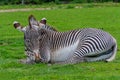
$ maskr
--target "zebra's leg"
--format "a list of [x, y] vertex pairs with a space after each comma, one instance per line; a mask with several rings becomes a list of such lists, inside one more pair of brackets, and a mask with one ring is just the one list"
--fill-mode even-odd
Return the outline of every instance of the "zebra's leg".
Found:
[[[44, 50], [46, 52], [43, 52], [41, 51], [40, 57], [41, 56], [40, 62], [45, 63], [49, 63], [50, 59], [50, 51], [48, 49]], [[43, 53], [45, 54], [42, 54]]]
[[27, 51], [25, 52], [26, 58], [27, 59], [20, 59], [19, 62], [25, 64], [34, 64], [35, 63], [34, 58], [35, 58], [33, 54], [31, 52]]
[[110, 61], [114, 60], [115, 57], [117, 52], [117, 44], [115, 38], [114, 41], [115, 45], [112, 47], [113, 49], [114, 50], [110, 53], [112, 54], [108, 59], [107, 57], [106, 62], [110, 62]]
[[102, 55], [94, 56], [87, 56], [85, 57], [85, 61], [88, 62], [101, 61], [105, 61], [109, 62], [107, 60], [113, 56], [114, 55], [113, 51], [107, 51], [101, 54]]
[[112, 61], [115, 57], [116, 56], [117, 46], [116, 41], [115, 44], [111, 47], [112, 48], [104, 52], [100, 53], [98, 53], [100, 54], [95, 56], [97, 57], [93, 56], [86, 56], [85, 60], [88, 62], [97, 61], [104, 61], [108, 62]]
[[27, 57], [26, 59], [20, 59], [19, 62], [23, 64], [34, 64], [36, 62]]
[[111, 54], [106, 54], [108, 55], [103, 55], [95, 57], [85, 57], [85, 62], [89, 62], [102, 61], [107, 61], [105, 60], [109, 57], [107, 56], [111, 56]]
[[117, 44], [115, 43], [109, 50], [103, 51], [104, 50], [97, 52], [89, 52], [91, 53], [84, 52], [86, 51], [81, 48], [76, 51], [75, 54], [79, 56], [80, 57], [84, 56], [84, 58], [85, 62], [89, 62], [98, 61], [104, 61], [108, 62], [113, 60], [115, 57], [117, 49]]
[[65, 61], [59, 62], [54, 63], [56, 64], [75, 64], [80, 63], [85, 61], [84, 58], [85, 57], [79, 57], [73, 56], [75, 57], [72, 57]]

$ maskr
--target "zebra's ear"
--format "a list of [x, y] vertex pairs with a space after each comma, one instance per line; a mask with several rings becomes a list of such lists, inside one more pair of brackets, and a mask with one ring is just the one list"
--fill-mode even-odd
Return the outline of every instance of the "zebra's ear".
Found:
[[41, 23], [46, 25], [47, 19], [46, 18], [42, 18], [40, 22]]
[[25, 32], [26, 31], [26, 27], [22, 27], [20, 23], [16, 21], [14, 21], [13, 24], [14, 28], [19, 30], [20, 31]]
[[39, 26], [37, 25], [39, 25], [34, 16], [32, 15], [30, 15], [28, 21], [29, 19], [29, 25], [31, 29], [33, 25]]

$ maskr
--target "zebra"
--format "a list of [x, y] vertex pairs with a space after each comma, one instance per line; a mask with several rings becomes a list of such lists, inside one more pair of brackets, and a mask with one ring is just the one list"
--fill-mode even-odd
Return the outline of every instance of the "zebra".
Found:
[[29, 26], [24, 29], [20, 28], [22, 29], [20, 30], [24, 32], [24, 40], [26, 48], [27, 51], [33, 54], [32, 55], [31, 61], [46, 63], [57, 64], [74, 64], [82, 62], [86, 62], [103, 61], [109, 62], [113, 60], [114, 60], [117, 52], [117, 44], [116, 39], [109, 34], [109, 33], [99, 29], [91, 28], [78, 29], [65, 32], [58, 32], [52, 31], [45, 29], [41, 28], [40, 26], [34, 17], [35, 16], [30, 16], [29, 19]]

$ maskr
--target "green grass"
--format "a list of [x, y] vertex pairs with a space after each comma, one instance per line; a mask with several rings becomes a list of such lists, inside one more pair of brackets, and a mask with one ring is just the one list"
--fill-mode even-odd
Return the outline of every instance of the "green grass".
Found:
[[95, 7], [94, 8], [90, 8], [70, 9], [64, 9], [48, 10], [44, 10], [40, 11], [36, 10], [25, 12], [16, 12], [0, 13], [0, 80], [119, 80], [120, 78], [120, 52], [118, 51], [117, 54], [116, 59], [112, 62], [108, 63], [102, 62], [82, 63], [71, 65], [53, 65], [49, 66], [46, 64], [40, 64], [28, 65], [19, 63], [18, 60], [22, 58], [25, 58], [24, 51], [23, 33], [18, 31], [17, 30], [13, 28], [12, 24], [14, 20], [20, 21], [23, 26], [24, 26], [28, 24], [28, 16], [31, 14], [35, 15], [35, 16], [39, 21], [42, 17], [46, 17], [48, 20], [48, 24], [56, 28], [60, 31], [65, 31], [80, 28], [92, 27], [93, 28], [104, 28], [102, 29], [108, 32], [116, 38], [118, 42], [118, 49], [119, 49], [120, 44], [119, 40], [120, 40], [120, 13], [120, 7], [105, 7], [97, 8], [99, 7]]

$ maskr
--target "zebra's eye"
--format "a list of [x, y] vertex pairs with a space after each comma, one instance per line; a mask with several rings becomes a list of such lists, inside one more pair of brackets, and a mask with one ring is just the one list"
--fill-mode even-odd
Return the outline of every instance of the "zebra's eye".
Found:
[[29, 39], [25, 39], [27, 40], [25, 41], [29, 43], [31, 41]]
[[41, 41], [43, 39], [41, 38], [38, 40]]

